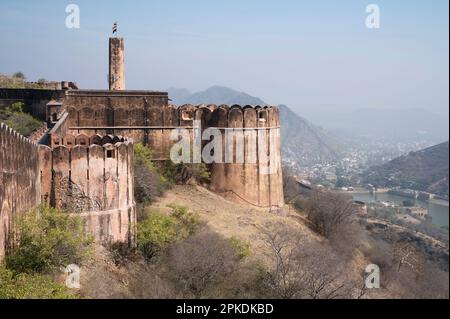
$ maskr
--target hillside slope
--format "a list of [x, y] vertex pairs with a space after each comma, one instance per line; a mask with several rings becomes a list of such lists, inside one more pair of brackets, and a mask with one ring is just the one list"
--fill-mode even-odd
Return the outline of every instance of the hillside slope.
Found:
[[372, 168], [367, 171], [365, 181], [381, 187], [392, 187], [399, 186], [448, 196], [449, 192], [449, 142], [445, 142], [417, 152], [413, 152], [395, 159], [383, 165]]
[[152, 209], [165, 212], [170, 212], [170, 206], [176, 204], [181, 204], [198, 213], [203, 220], [215, 231], [226, 237], [236, 237], [251, 245], [258, 258], [264, 258], [264, 251], [268, 248], [263, 242], [264, 235], [261, 230], [269, 223], [287, 223], [298, 231], [306, 238], [319, 241], [323, 239], [310, 230], [304, 223], [299, 214], [287, 207], [282, 214], [269, 213], [265, 210], [231, 201], [200, 186], [191, 185], [193, 186], [176, 186], [159, 199], [156, 203], [152, 205]]
[[326, 132], [310, 123], [305, 119], [295, 113], [285, 105], [279, 105], [281, 126], [282, 148], [282, 155], [285, 162], [291, 162], [296, 165], [305, 166], [309, 166], [321, 163], [327, 163], [337, 161], [340, 156], [336, 148], [337, 142], [332, 140]]

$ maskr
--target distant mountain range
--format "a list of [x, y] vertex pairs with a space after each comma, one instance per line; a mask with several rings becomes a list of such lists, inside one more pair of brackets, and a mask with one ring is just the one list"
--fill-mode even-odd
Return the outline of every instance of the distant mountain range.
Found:
[[351, 135], [357, 137], [380, 141], [385, 140], [404, 143], [422, 141], [428, 141], [431, 145], [443, 142], [449, 139], [449, 121], [448, 116], [444, 116], [433, 113], [425, 109], [419, 109], [415, 108], [407, 109], [371, 109], [367, 108], [348, 112], [331, 112], [323, 113], [310, 110], [306, 110], [304, 115], [313, 122], [341, 135]]
[[380, 166], [373, 167], [364, 173], [364, 181], [380, 187], [392, 187], [399, 186], [405, 188], [415, 189], [448, 196], [449, 192], [449, 141], [415, 152], [402, 156]]
[[[312, 124], [294, 112], [287, 105], [279, 105], [282, 141], [282, 157], [285, 162], [294, 166], [310, 166], [316, 164], [336, 161], [340, 157], [335, 146], [337, 142], [330, 137], [324, 130]], [[212, 86], [204, 91], [192, 93], [185, 89], [173, 88], [168, 89], [169, 96], [174, 104], [180, 105], [185, 104], [226, 104], [231, 105], [235, 104], [244, 105], [259, 105], [264, 106], [268, 104], [261, 99], [250, 95], [246, 93], [237, 91], [230, 88], [219, 86]]]
[[281, 128], [282, 146], [283, 160], [293, 166], [299, 165], [302, 166], [311, 166], [317, 164], [322, 164], [336, 162], [340, 157], [338, 149], [339, 142], [333, 139], [325, 130], [314, 125], [302, 117], [298, 115], [285, 105], [279, 105]]
[[221, 86], [213, 86], [205, 90], [191, 94], [187, 89], [183, 89], [171, 88], [167, 90], [172, 101], [175, 105], [190, 104], [214, 104], [218, 105], [223, 104], [232, 105], [237, 104], [245, 106], [246, 105], [259, 105], [264, 106], [268, 104], [258, 98], [243, 92], [240, 92], [230, 88]]

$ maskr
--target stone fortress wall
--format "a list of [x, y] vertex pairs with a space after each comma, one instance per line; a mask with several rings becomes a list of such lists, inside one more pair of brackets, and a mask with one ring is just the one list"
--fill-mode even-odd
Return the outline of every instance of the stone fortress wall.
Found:
[[[109, 90], [79, 90], [75, 83], [65, 81], [53, 89], [0, 89], [0, 107], [4, 107], [16, 101], [24, 102], [26, 111], [47, 122], [48, 132], [36, 134], [35, 139], [39, 141], [39, 146], [2, 125], [0, 131], [1, 142], [0, 165], [0, 259], [13, 243], [13, 225], [16, 217], [41, 203], [60, 208], [84, 217], [88, 229], [101, 242], [121, 241], [134, 244], [136, 215], [133, 193], [133, 141], [144, 143], [152, 149], [155, 161], [167, 161], [174, 142], [170, 139], [175, 129], [185, 129], [191, 138], [210, 128], [216, 128], [220, 133], [222, 151], [217, 162], [207, 162], [211, 172], [211, 189], [234, 200], [269, 210], [281, 208], [284, 204], [282, 181], [279, 113], [277, 107], [210, 105], [171, 105], [167, 92], [125, 90], [124, 43], [122, 38], [112, 38], [109, 43], [110, 59]], [[208, 141], [200, 141], [202, 147], [208, 145]], [[201, 132], [194, 125], [201, 122]], [[226, 134], [236, 130], [235, 135]], [[224, 154], [232, 154], [231, 159]]]
[[42, 144], [38, 144], [14, 131], [1, 122], [0, 127], [0, 261], [14, 246], [17, 241], [15, 226], [20, 215], [42, 204], [63, 209], [70, 214], [81, 216], [85, 222], [85, 229], [92, 234], [98, 242], [125, 242], [132, 246], [135, 242], [136, 213], [135, 209], [133, 180], [133, 140], [118, 136], [88, 136], [82, 133], [76, 136], [69, 134], [60, 137], [56, 134], [52, 134], [50, 147]]
[[0, 108], [4, 108], [16, 102], [22, 102], [26, 105], [24, 111], [25, 111], [31, 114], [35, 117], [39, 118], [44, 119], [46, 115], [46, 107], [47, 103], [54, 99], [59, 99], [63, 97], [66, 91], [62, 89], [22, 89], [4, 88], [0, 88]]
[[[164, 92], [144, 91], [71, 90], [66, 90], [64, 97], [48, 102], [46, 119], [58, 118], [58, 120], [50, 134], [55, 131], [59, 136], [84, 134], [88, 136], [99, 135], [104, 136], [109, 134], [128, 137], [137, 142], [143, 142], [153, 150], [154, 160], [167, 160], [171, 147], [175, 143], [169, 139], [173, 129], [182, 128], [193, 130], [194, 119], [201, 121], [203, 130], [209, 127], [216, 127], [224, 131], [231, 128], [256, 131], [256, 139], [248, 136], [244, 138], [245, 150], [244, 163], [225, 163], [224, 157], [221, 163], [214, 163], [210, 165], [212, 176], [211, 187], [217, 192], [234, 199], [256, 206], [266, 208], [275, 208], [283, 206], [282, 180], [280, 146], [280, 128], [278, 109], [274, 107], [249, 106], [183, 105], [178, 107], [170, 104], [168, 95]], [[261, 174], [265, 165], [259, 156], [261, 151], [259, 140], [262, 135], [265, 130], [267, 153], [276, 169], [270, 174]], [[251, 143], [256, 144], [256, 163], [248, 160], [247, 154], [252, 148]], [[268, 133], [272, 133], [275, 138], [270, 140]], [[239, 143], [235, 138], [232, 148]], [[274, 153], [270, 155], [269, 144]], [[61, 121], [65, 116], [67, 120]], [[52, 139], [50, 144], [54, 146]]]
[[18, 217], [27, 211], [39, 205], [41, 196], [41, 179], [39, 161], [39, 146], [35, 143], [16, 132], [2, 123], [0, 125], [0, 260], [9, 251], [13, 248], [15, 241], [15, 237], [14, 226]]
[[112, 242], [116, 241], [134, 243], [136, 217], [133, 187], [133, 144], [131, 140], [117, 136], [88, 136], [82, 133], [76, 136], [68, 134], [62, 137], [52, 134], [52, 147], [41, 145], [39, 151], [42, 181], [41, 202], [56, 208], [60, 208], [69, 213], [82, 216], [86, 222], [86, 227], [99, 242]]
[[[210, 105], [183, 105], [178, 107], [169, 104], [167, 95], [163, 92], [109, 91], [70, 91], [60, 104], [68, 114], [68, 132], [74, 134], [99, 135], [112, 134], [132, 137], [137, 142], [143, 142], [153, 150], [154, 160], [168, 160], [171, 147], [176, 142], [170, 141], [172, 130], [183, 128], [193, 131], [194, 120], [201, 121], [202, 131], [212, 126], [222, 131], [222, 145], [226, 144], [225, 131], [231, 128], [254, 132], [255, 136], [237, 137], [231, 142], [234, 155], [232, 163], [226, 163], [225, 152], [222, 152], [222, 163], [212, 163], [210, 167], [212, 176], [211, 187], [217, 192], [231, 198], [264, 208], [276, 208], [284, 205], [282, 186], [280, 131], [279, 115], [277, 107]], [[259, 157], [262, 153], [270, 157], [275, 170], [269, 174], [263, 174], [264, 159]], [[236, 145], [244, 144], [243, 162], [236, 162]], [[255, 161], [250, 161], [248, 154], [253, 149], [257, 155]], [[264, 136], [268, 140], [262, 146], [259, 140]], [[273, 138], [269, 138], [271, 133]]]

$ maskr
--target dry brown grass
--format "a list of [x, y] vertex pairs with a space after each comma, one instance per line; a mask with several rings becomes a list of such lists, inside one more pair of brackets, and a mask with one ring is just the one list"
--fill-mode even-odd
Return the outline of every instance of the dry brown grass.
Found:
[[308, 238], [321, 241], [323, 239], [311, 231], [303, 222], [298, 213], [287, 207], [284, 209], [283, 213], [276, 213], [242, 204], [230, 201], [200, 186], [192, 185], [186, 186], [176, 186], [153, 204], [151, 208], [156, 209], [162, 212], [170, 212], [171, 210], [168, 206], [173, 204], [185, 206], [190, 210], [199, 214], [202, 219], [206, 222], [211, 229], [227, 238], [236, 237], [250, 245], [255, 257], [259, 259], [264, 259], [264, 252], [268, 249], [264, 241], [265, 237], [261, 230], [268, 224], [275, 223], [286, 223], [290, 226], [298, 230], [299, 234]]

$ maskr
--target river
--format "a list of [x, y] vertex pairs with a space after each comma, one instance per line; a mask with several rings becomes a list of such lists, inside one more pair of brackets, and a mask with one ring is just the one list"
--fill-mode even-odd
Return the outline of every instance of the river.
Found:
[[[428, 213], [432, 218], [432, 223], [439, 227], [444, 226], [449, 226], [449, 206], [447, 202], [437, 202], [431, 201], [415, 200], [416, 205], [428, 209]], [[362, 193], [354, 192], [352, 195], [354, 200], [362, 201], [367, 203], [377, 201], [388, 201], [393, 202], [398, 204], [402, 204], [406, 200], [411, 198], [401, 197], [403, 196], [394, 195], [387, 193], [373, 193], [373, 194], [366, 192]]]

